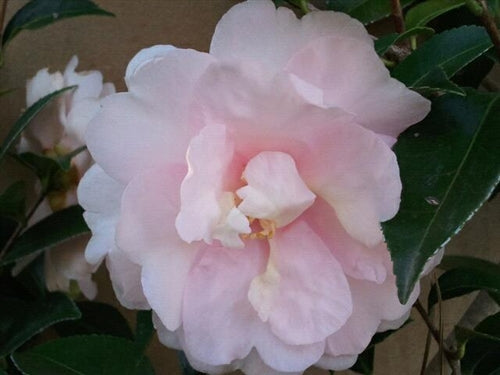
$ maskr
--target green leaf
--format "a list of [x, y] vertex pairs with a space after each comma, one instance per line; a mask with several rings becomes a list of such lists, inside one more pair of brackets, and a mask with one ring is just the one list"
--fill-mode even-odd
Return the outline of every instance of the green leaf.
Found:
[[403, 187], [400, 209], [395, 218], [381, 225], [393, 260], [400, 302], [406, 302], [427, 260], [457, 232], [490, 195], [500, 178], [500, 154], [497, 149], [500, 142], [500, 128], [497, 123], [500, 116], [500, 95], [476, 92], [472, 90], [466, 90], [467, 97], [444, 95], [434, 100], [431, 113], [420, 123], [410, 128], [400, 136], [394, 148], [398, 159]]
[[438, 67], [444, 72], [447, 78], [450, 78], [462, 68], [486, 52], [492, 45], [490, 38], [484, 28], [477, 26], [463, 26], [459, 28], [452, 29], [436, 35], [427, 41], [398, 65], [396, 66], [392, 72], [393, 77], [399, 80], [409, 87], [416, 88], [422, 86], [428, 86], [432, 84], [431, 77], [435, 72]]
[[0, 303], [2, 307], [0, 310], [0, 357], [7, 355], [16, 349], [36, 334], [41, 332], [48, 327], [58, 322], [67, 320], [80, 318], [80, 312], [74, 303], [65, 295], [61, 293], [49, 293], [44, 300], [23, 299], [15, 297], [0, 295]]
[[425, 27], [414, 27], [416, 28], [409, 29], [403, 33], [399, 34], [397, 33], [393, 33], [383, 36], [379, 38], [375, 41], [375, 49], [377, 53], [381, 56], [388, 50], [391, 45], [395, 44], [404, 40], [412, 36], [419, 35], [423, 35], [428, 37], [433, 35], [435, 31], [431, 28]]
[[20, 222], [24, 221], [25, 212], [25, 208], [26, 184], [22, 181], [18, 181], [9, 186], [0, 196], [0, 216], [10, 218]]
[[1, 161], [9, 149], [14, 143], [23, 131], [30, 123], [33, 118], [44, 108], [52, 101], [64, 93], [75, 88], [77, 86], [71, 86], [52, 92], [51, 94], [47, 95], [40, 99], [27, 109], [24, 112], [21, 116], [10, 129], [0, 148], [0, 161]]
[[359, 355], [357, 360], [355, 364], [349, 370], [365, 375], [369, 375], [373, 374], [373, 369], [374, 355], [375, 349], [373, 346], [368, 348]]
[[464, 96], [465, 95], [465, 91], [453, 82], [449, 80], [442, 68], [438, 67], [433, 70], [419, 83], [418, 92], [424, 95], [428, 95], [434, 93], [449, 93], [457, 95]]
[[433, 19], [447, 12], [465, 5], [465, 0], [428, 0], [414, 6], [410, 9], [408, 11], [405, 18], [405, 24], [408, 29], [420, 26], [424, 26]]
[[83, 209], [79, 206], [71, 206], [55, 213], [54, 213], [33, 225], [20, 236], [13, 245], [11, 250], [4, 258], [2, 264], [8, 264], [28, 255], [41, 252], [58, 244], [79, 236], [90, 232], [83, 218]]
[[87, 335], [89, 336], [76, 336], [59, 339], [43, 344], [21, 353], [14, 353], [11, 358], [18, 369], [27, 375], [94, 375], [98, 374], [107, 375], [149, 375], [155, 373], [149, 361], [136, 346], [133, 342], [126, 339], [110, 336]]
[[113, 14], [100, 8], [91, 1], [87, 0], [32, 0], [18, 11], [7, 24], [4, 31], [2, 39], [2, 48], [20, 32], [27, 29], [33, 30], [43, 27], [61, 19], [85, 15], [95, 15], [114, 16]]
[[[326, 0], [326, 5], [328, 9], [344, 12], [357, 19], [364, 24], [369, 24], [387, 17], [391, 15], [391, 5], [390, 1], [384, 0]], [[402, 7], [406, 7], [415, 0], [402, 0], [401, 3]]]
[[88, 301], [84, 301], [76, 303], [82, 315], [79, 320], [64, 322], [58, 324], [54, 327], [60, 336], [84, 335], [89, 334], [105, 334], [132, 340], [133, 338], [132, 332], [126, 320], [123, 316], [117, 309], [110, 305], [103, 303]]
[[[500, 298], [500, 265], [482, 259], [466, 256], [448, 256], [443, 259], [442, 264], [438, 267], [448, 270], [438, 278], [442, 300], [445, 300], [461, 296], [479, 290], [485, 290], [494, 295]], [[428, 297], [428, 305], [430, 309], [437, 301], [437, 294], [436, 287], [433, 286]]]
[[500, 358], [498, 354], [500, 351], [500, 312], [488, 317], [476, 326], [473, 331], [460, 327], [456, 327], [456, 337], [466, 345], [465, 354], [461, 361], [461, 370], [463, 375], [498, 374], [500, 369]]
[[152, 321], [152, 314], [151, 309], [147, 311], [138, 311], [136, 318], [136, 324], [135, 341], [138, 346], [144, 351], [149, 344], [154, 333], [154, 329]]
[[18, 226], [19, 224], [14, 220], [10, 218], [0, 216], [0, 249], [3, 249]]

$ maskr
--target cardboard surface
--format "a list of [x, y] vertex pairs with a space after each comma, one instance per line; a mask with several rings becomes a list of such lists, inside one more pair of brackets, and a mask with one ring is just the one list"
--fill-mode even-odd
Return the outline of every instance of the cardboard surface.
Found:
[[[0, 98], [0, 137], [4, 136], [9, 125], [13, 123], [25, 106], [24, 89], [25, 81], [43, 67], [48, 67], [52, 70], [63, 70], [72, 55], [77, 54], [80, 59], [78, 70], [99, 69], [107, 81], [114, 82], [119, 92], [124, 90], [123, 76], [128, 62], [140, 49], [157, 44], [170, 44], [180, 47], [208, 51], [211, 36], [217, 22], [225, 11], [237, 1], [231, 0], [96, 0], [105, 9], [116, 14], [115, 18], [91, 16], [64, 20], [40, 30], [22, 32], [9, 46], [6, 52], [4, 67], [0, 71], [0, 89], [18, 88], [15, 92]], [[413, 322], [381, 345], [376, 353], [375, 374], [418, 374], [424, 347], [426, 331], [419, 317], [415, 315]], [[499, 229], [500, 219], [500, 201], [498, 198], [481, 209], [479, 213], [448, 246], [449, 253], [468, 253], [500, 261], [495, 251], [500, 243]], [[164, 347], [155, 340], [148, 351], [158, 375], [180, 375], [175, 352]], [[444, 311], [447, 330], [451, 327], [466, 308], [470, 298], [460, 303], [444, 303]], [[101, 270], [97, 276], [100, 284], [98, 300], [115, 303], [105, 271]], [[0, 172], [0, 187], [13, 180], [14, 175], [29, 178], [6, 162]], [[18, 0], [11, 0], [8, 4], [7, 20], [25, 2]], [[306, 371], [307, 375], [326, 375], [328, 371], [314, 369]], [[132, 322], [134, 315], [130, 312], [125, 312]]]

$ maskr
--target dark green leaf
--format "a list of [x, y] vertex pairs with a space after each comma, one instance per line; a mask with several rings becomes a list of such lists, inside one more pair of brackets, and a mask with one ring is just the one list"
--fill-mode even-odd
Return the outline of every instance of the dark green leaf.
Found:
[[418, 92], [422, 94], [427, 95], [434, 93], [450, 93], [463, 96], [465, 95], [465, 91], [454, 83], [448, 79], [445, 73], [442, 69], [438, 67], [433, 70], [419, 83]]
[[63, 338], [43, 344], [21, 353], [13, 353], [12, 359], [17, 367], [26, 375], [94, 375], [98, 374], [107, 375], [149, 375], [155, 373], [149, 361], [136, 346], [133, 342], [125, 339], [111, 336], [88, 335]]
[[379, 38], [375, 41], [375, 49], [378, 55], [382, 55], [388, 50], [391, 45], [395, 44], [404, 40], [410, 37], [418, 35], [423, 35], [428, 37], [433, 35], [435, 31], [431, 28], [425, 27], [417, 27], [408, 30], [400, 34], [394, 33], [383, 36]]
[[500, 116], [500, 95], [476, 92], [468, 89], [466, 98], [447, 94], [434, 100], [431, 113], [420, 123], [410, 128], [400, 136], [394, 150], [398, 158], [403, 186], [402, 198], [399, 212], [394, 219], [382, 224], [386, 240], [393, 260], [400, 300], [405, 303], [427, 260], [455, 234], [488, 197], [499, 180], [500, 172], [500, 154], [497, 149], [500, 142], [500, 128], [497, 123]]
[[[328, 9], [344, 12], [357, 19], [365, 24], [369, 24], [387, 17], [391, 14], [391, 5], [390, 1], [384, 0], [326, 0], [326, 4]], [[412, 3], [414, 0], [402, 0], [400, 4], [404, 7]]]
[[22, 299], [15, 297], [0, 295], [0, 303], [2, 307], [0, 310], [0, 357], [9, 354], [36, 334], [40, 333], [46, 328], [58, 322], [67, 320], [80, 318], [80, 312], [74, 303], [65, 295], [61, 293], [49, 293], [44, 300]]
[[490, 38], [484, 28], [476, 26], [462, 26], [462, 27], [446, 31], [431, 38], [398, 65], [392, 72], [393, 77], [399, 80], [409, 87], [417, 88], [423, 85], [428, 86], [432, 84], [430, 77], [439, 68], [444, 72], [447, 78], [450, 78], [462, 68], [486, 52], [492, 45]]
[[[500, 298], [500, 265], [484, 260], [477, 258], [465, 256], [449, 256], [444, 258], [442, 264], [438, 267], [448, 270], [439, 277], [438, 281], [441, 292], [442, 299], [445, 300], [457, 297], [479, 290], [485, 290], [494, 295]], [[437, 303], [437, 293], [434, 285], [428, 297], [428, 306], [430, 307]]]
[[43, 27], [61, 19], [85, 15], [98, 15], [113, 16], [113, 14], [100, 8], [91, 1], [87, 0], [33, 0], [20, 9], [10, 20], [5, 28], [2, 39], [2, 45], [3, 47], [22, 30], [30, 29], [31, 30]]
[[70, 86], [56, 91], [49, 94], [40, 99], [27, 109], [24, 112], [21, 116], [10, 129], [0, 148], [0, 162], [7, 152], [9, 148], [13, 145], [22, 132], [30, 123], [33, 118], [44, 108], [53, 100], [64, 93], [75, 88], [77, 86]]
[[77, 303], [82, 315], [79, 320], [64, 322], [58, 324], [54, 327], [60, 336], [66, 337], [66, 336], [90, 334], [105, 334], [118, 337], [121, 337], [132, 340], [133, 336], [127, 321], [117, 309], [110, 305], [97, 302], [85, 301]]
[[374, 348], [375, 347], [369, 347], [359, 355], [357, 361], [350, 369], [351, 370], [364, 375], [369, 375], [373, 374]]
[[44, 269], [44, 254], [41, 254], [28, 264], [16, 277], [16, 281], [23, 286], [25, 290], [31, 294], [35, 298], [44, 298], [46, 294], [45, 272]]
[[460, 327], [456, 327], [456, 335], [458, 340], [466, 344], [465, 350], [465, 354], [461, 361], [461, 370], [463, 375], [498, 374], [500, 369], [500, 337], [500, 312], [490, 316], [477, 325], [474, 330], [470, 330]]
[[440, 15], [457, 8], [465, 5], [465, 0], [428, 0], [423, 2], [416, 5], [410, 9], [408, 11], [405, 18], [405, 23], [407, 28], [411, 28], [421, 26], [425, 26], [429, 22]]
[[4, 248], [18, 226], [19, 225], [15, 220], [8, 218], [0, 216], [0, 249]]
[[151, 309], [147, 311], [138, 311], [136, 319], [136, 326], [135, 341], [138, 346], [144, 351], [149, 344], [154, 333], [154, 329], [152, 321], [152, 314]]
[[87, 234], [89, 230], [82, 216], [84, 210], [79, 206], [72, 206], [50, 215], [32, 226], [19, 237], [13, 245], [11, 250], [4, 258], [2, 264], [10, 263], [31, 254], [39, 253], [58, 244], [80, 235]]
[[23, 222], [25, 215], [25, 203], [26, 187], [24, 181], [18, 181], [9, 186], [0, 196], [0, 216], [1, 216], [13, 219], [19, 222]]
[[78, 148], [65, 155], [61, 156], [59, 156], [56, 160], [57, 162], [64, 171], [68, 171], [71, 167], [71, 159], [87, 149], [87, 147], [86, 146], [82, 146]]
[[[15, 88], [12, 88], [8, 89], [0, 89], [0, 97], [10, 93], [16, 90]], [[1, 60], [1, 55], [0, 58]]]
[[181, 351], [177, 351], [180, 365], [182, 372], [183, 375], [207, 375], [192, 368], [187, 359], [186, 355]]

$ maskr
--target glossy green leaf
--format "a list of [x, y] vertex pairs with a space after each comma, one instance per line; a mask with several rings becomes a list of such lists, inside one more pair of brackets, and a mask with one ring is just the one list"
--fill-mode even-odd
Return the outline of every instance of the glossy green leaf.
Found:
[[432, 28], [424, 27], [414, 27], [416, 28], [409, 29], [403, 33], [399, 34], [397, 33], [393, 33], [383, 36], [379, 38], [375, 41], [375, 49], [378, 55], [382, 55], [388, 50], [391, 45], [398, 43], [410, 37], [418, 35], [422, 35], [428, 37], [432, 36], [434, 34], [434, 30]]
[[52, 101], [58, 97], [66, 92], [75, 88], [77, 86], [70, 86], [56, 91], [49, 94], [40, 99], [31, 106], [25, 110], [21, 116], [10, 129], [0, 148], [0, 162], [6, 154], [9, 148], [14, 144], [17, 139], [35, 116]]
[[91, 334], [105, 334], [113, 336], [120, 337], [132, 340], [133, 335], [127, 321], [117, 309], [110, 305], [104, 303], [88, 301], [84, 301], [76, 303], [82, 314], [80, 319], [72, 321], [64, 322], [58, 324], [54, 327], [60, 336], [66, 337], [67, 336]]
[[[500, 298], [500, 265], [482, 259], [466, 256], [446, 256], [443, 260], [439, 267], [447, 271], [440, 276], [438, 281], [441, 292], [441, 298], [445, 300], [457, 297], [479, 290], [485, 290], [494, 295]], [[430, 307], [437, 303], [437, 294], [435, 285], [431, 290], [428, 297], [428, 306]]]
[[424, 26], [433, 19], [447, 12], [462, 6], [465, 5], [465, 0], [427, 0], [416, 5], [409, 9], [405, 18], [405, 23], [407, 28], [411, 28], [420, 26]]
[[479, 375], [486, 374], [495, 375], [500, 372], [500, 312], [490, 316], [477, 325], [474, 330], [470, 330], [459, 327], [456, 328], [456, 335], [458, 339], [462, 339], [462, 342], [466, 341], [465, 354], [461, 361], [461, 373], [464, 375]]
[[[369, 24], [387, 17], [391, 15], [391, 5], [390, 1], [384, 0], [326, 0], [326, 5], [328, 9], [344, 12], [357, 19], [365, 24]], [[412, 3], [414, 0], [402, 0], [400, 4], [404, 7]]]
[[0, 310], [0, 357], [7, 355], [16, 349], [32, 337], [55, 323], [66, 320], [75, 319], [80, 318], [80, 312], [74, 303], [65, 295], [61, 293], [49, 293], [46, 298], [40, 300], [26, 299], [4, 295], [0, 295], [0, 304], [2, 307]]
[[152, 310], [146, 311], [138, 311], [136, 317], [136, 324], [135, 341], [138, 346], [144, 351], [149, 344], [153, 336], [154, 332], [154, 328], [152, 320]]
[[8, 264], [28, 255], [38, 253], [70, 239], [90, 232], [82, 216], [84, 210], [79, 206], [72, 206], [52, 214], [32, 226], [21, 235], [12, 246], [11, 250], [4, 258], [2, 264]]
[[477, 26], [463, 26], [436, 35], [427, 41], [398, 65], [394, 69], [392, 72], [393, 77], [401, 81], [407, 86], [414, 88], [432, 85], [432, 76], [438, 68], [444, 72], [447, 78], [450, 78], [462, 68], [486, 52], [492, 45], [490, 38], [484, 28]]
[[149, 361], [142, 353], [133, 342], [122, 338], [102, 335], [89, 335], [87, 336], [74, 336], [51, 341], [20, 353], [14, 353], [11, 358], [18, 369], [27, 375], [97, 375], [149, 375], [155, 373]]
[[91, 1], [87, 0], [31, 0], [14, 15], [5, 28], [2, 38], [2, 45], [3, 47], [20, 32], [27, 29], [31, 30], [43, 27], [61, 19], [85, 15], [96, 15], [113, 16], [113, 14], [100, 8]]
[[26, 185], [23, 181], [19, 181], [12, 184], [0, 194], [0, 216], [10, 218], [20, 222], [24, 221], [25, 211]]
[[450, 80], [442, 69], [443, 68], [438, 67], [433, 70], [419, 83], [419, 87], [417, 89], [418, 92], [424, 95], [429, 95], [435, 93], [450, 93], [463, 96], [465, 95], [465, 91], [460, 87]]
[[500, 128], [497, 123], [500, 116], [500, 95], [476, 92], [472, 90], [467, 90], [467, 97], [444, 95], [434, 100], [431, 113], [420, 123], [410, 128], [400, 136], [394, 148], [398, 160], [403, 185], [402, 198], [399, 212], [393, 219], [382, 224], [382, 226], [394, 266], [400, 301], [406, 302], [427, 260], [454, 235], [486, 200], [498, 182], [500, 174], [500, 155], [498, 147], [500, 143]]

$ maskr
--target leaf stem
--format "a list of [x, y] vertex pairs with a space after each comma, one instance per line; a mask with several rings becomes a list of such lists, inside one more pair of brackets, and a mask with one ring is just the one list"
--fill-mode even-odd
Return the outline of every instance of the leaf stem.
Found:
[[487, 4], [485, 0], [478, 0], [481, 7], [483, 11], [479, 17], [487, 31], [491, 39], [498, 57], [500, 58], [500, 33], [493, 17], [488, 8]]
[[400, 34], [404, 32], [405, 30], [405, 26], [402, 9], [401, 5], [400, 0], [391, 0], [391, 11], [393, 18], [396, 32]]
[[10, 249], [15, 241], [19, 235], [26, 227], [29, 221], [37, 209], [46, 197], [48, 193], [43, 189], [40, 195], [37, 200], [28, 212], [24, 221], [19, 223], [14, 231], [3, 248], [0, 253], [0, 261]]

